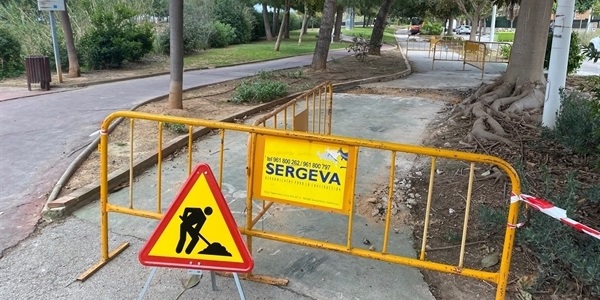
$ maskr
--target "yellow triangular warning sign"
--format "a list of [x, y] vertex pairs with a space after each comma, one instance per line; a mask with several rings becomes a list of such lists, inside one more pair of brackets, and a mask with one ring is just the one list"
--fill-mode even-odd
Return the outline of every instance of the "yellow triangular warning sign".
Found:
[[249, 272], [253, 266], [253, 260], [241, 237], [239, 230], [210, 168], [207, 164], [200, 164], [194, 170], [146, 243], [139, 254], [139, 260], [143, 265], [238, 272]]

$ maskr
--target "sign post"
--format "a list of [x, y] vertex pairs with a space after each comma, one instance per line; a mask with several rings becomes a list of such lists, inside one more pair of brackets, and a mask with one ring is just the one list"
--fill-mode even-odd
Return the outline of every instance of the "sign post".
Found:
[[62, 77], [62, 72], [61, 68], [60, 59], [59, 47], [57, 38], [55, 20], [54, 15], [54, 11], [65, 11], [65, 0], [38, 0], [38, 9], [41, 11], [49, 11], [49, 16], [51, 31], [53, 45], [53, 49], [58, 78], [58, 82], [61, 83], [63, 82]]

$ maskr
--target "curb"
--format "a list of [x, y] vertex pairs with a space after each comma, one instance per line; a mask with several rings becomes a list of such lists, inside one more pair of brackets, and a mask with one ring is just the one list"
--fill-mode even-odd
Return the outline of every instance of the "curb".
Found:
[[[82, 207], [97, 199], [100, 192], [100, 187], [98, 183], [92, 183], [61, 197], [54, 199], [68, 180], [79, 166], [98, 146], [99, 140], [99, 135], [80, 154], [61, 177], [55, 186], [42, 212], [43, 217], [51, 220], [65, 217]], [[333, 85], [333, 92], [339, 92], [353, 88], [362, 84], [395, 80], [411, 74], [412, 69], [405, 54], [400, 51], [406, 66], [406, 70], [394, 74], [350, 81]], [[233, 122], [237, 119], [264, 111], [292, 100], [304, 92], [298, 92], [280, 99], [225, 117], [219, 122]], [[108, 175], [108, 191], [112, 190], [129, 179], [129, 166], [124, 166]], [[134, 176], [138, 175], [156, 163], [158, 158], [158, 153], [153, 153], [134, 161], [134, 166], [132, 171]], [[163, 149], [163, 157], [170, 155], [188, 144], [188, 135], [183, 135], [166, 143]], [[200, 128], [193, 132], [192, 137], [195, 140], [211, 132], [214, 129]], [[134, 110], [138, 107], [164, 98], [166, 94], [145, 101], [135, 106], [130, 110]], [[198, 86], [184, 90], [184, 92], [205, 87]], [[115, 127], [120, 123], [121, 119], [114, 123]]]

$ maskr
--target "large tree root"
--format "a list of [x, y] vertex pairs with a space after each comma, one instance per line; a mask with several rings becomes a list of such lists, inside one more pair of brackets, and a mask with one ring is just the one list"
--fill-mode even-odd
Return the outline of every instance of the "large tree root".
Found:
[[[474, 139], [500, 142], [513, 147], [517, 146], [514, 142], [510, 140], [510, 136], [496, 118], [500, 118], [509, 122], [538, 123], [541, 119], [540, 113], [544, 100], [544, 94], [539, 87], [534, 84], [530, 83], [520, 86], [516, 86], [511, 83], [499, 80], [487, 85], [483, 85], [472, 95], [464, 100], [455, 107], [454, 113], [449, 120], [454, 122], [457, 117], [464, 118], [475, 117], [472, 129], [465, 139], [471, 143]], [[526, 126], [534, 126], [529, 124], [523, 124]]]

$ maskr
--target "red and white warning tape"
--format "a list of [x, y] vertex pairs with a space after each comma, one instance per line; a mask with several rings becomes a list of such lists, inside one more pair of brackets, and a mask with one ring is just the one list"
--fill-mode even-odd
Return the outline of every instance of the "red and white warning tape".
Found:
[[[536, 209], [545, 214], [550, 216], [571, 227], [578, 231], [585, 233], [597, 239], [600, 239], [600, 231], [596, 230], [592, 228], [567, 217], [566, 210], [560, 208], [555, 206], [551, 203], [543, 199], [536, 197], [528, 195], [522, 194], [519, 195], [511, 194], [511, 203], [518, 201], [522, 201], [526, 203], [530, 206]], [[517, 225], [512, 225], [515, 227], [520, 227]]]

